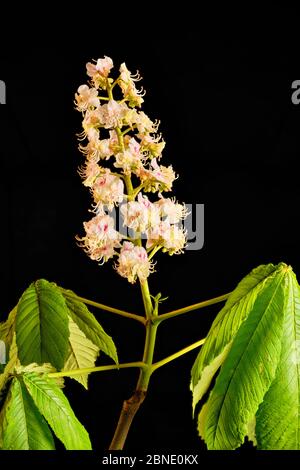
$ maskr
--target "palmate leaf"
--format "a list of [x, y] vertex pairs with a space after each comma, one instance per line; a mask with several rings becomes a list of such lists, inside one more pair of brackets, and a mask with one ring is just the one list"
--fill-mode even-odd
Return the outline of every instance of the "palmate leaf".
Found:
[[252, 270], [237, 286], [231, 294], [222, 310], [218, 314], [211, 327], [203, 347], [200, 351], [192, 369], [191, 389], [193, 394], [193, 409], [207, 391], [214, 375], [224, 361], [232, 345], [232, 341], [241, 325], [245, 320], [249, 314], [259, 293], [273, 280], [275, 276], [285, 268], [286, 264], [282, 263], [277, 266], [272, 264], [262, 265]]
[[87, 432], [83, 426], [76, 417], [67, 399], [60, 388], [57, 385], [53, 379], [41, 376], [33, 372], [23, 374], [23, 380], [25, 385], [35, 404], [39, 411], [45, 418], [57, 437], [63, 442], [67, 450], [91, 450], [91, 443]]
[[[97, 357], [99, 353], [99, 347], [93, 344], [90, 340], [86, 338], [85, 334], [81, 331], [75, 322], [69, 317], [69, 328], [70, 332], [69, 341], [69, 351], [67, 359], [63, 370], [68, 370], [79, 369], [83, 368], [94, 367]], [[81, 383], [87, 390], [88, 386], [88, 374], [83, 375], [75, 376], [71, 377]]]
[[16, 322], [16, 337], [20, 360], [23, 366], [35, 362], [41, 364], [49, 362], [57, 369], [63, 368], [68, 350], [68, 339], [69, 335], [68, 322], [68, 313], [63, 296], [58, 289], [54, 289], [48, 281], [41, 279], [31, 284], [29, 288], [24, 292], [18, 304]]
[[275, 378], [264, 398], [263, 402], [260, 406], [256, 416], [256, 435], [258, 448], [269, 450], [300, 450], [300, 289], [295, 276], [290, 270], [286, 279], [286, 301], [284, 317], [281, 354]]
[[1, 428], [0, 433], [2, 434], [1, 445], [3, 450], [53, 450], [55, 447], [52, 434], [44, 418], [42, 417], [22, 381], [16, 378], [12, 382], [3, 408], [1, 412]]
[[285, 284], [290, 268], [282, 264], [280, 268], [273, 274], [269, 282], [257, 296], [247, 317], [240, 327], [234, 339], [230, 350], [218, 376], [214, 387], [210, 395], [204, 411], [199, 415], [199, 430], [206, 443], [208, 448], [216, 450], [220, 449], [227, 450], [234, 449], [241, 445], [249, 431], [258, 408], [261, 403], [275, 376], [276, 369], [280, 358], [284, 311], [286, 294], [285, 289]]
[[69, 312], [69, 314], [72, 319], [89, 340], [98, 347], [102, 351], [114, 360], [115, 363], [118, 363], [117, 351], [114, 343], [111, 337], [105, 332], [92, 313], [88, 309], [84, 303], [76, 299], [76, 294], [69, 290], [60, 289], [64, 296]]

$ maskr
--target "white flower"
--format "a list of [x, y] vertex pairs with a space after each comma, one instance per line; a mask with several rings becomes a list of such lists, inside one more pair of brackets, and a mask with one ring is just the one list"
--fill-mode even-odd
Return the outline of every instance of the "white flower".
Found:
[[123, 93], [124, 98], [129, 101], [129, 105], [133, 107], [140, 107], [144, 100], [143, 99], [144, 94], [143, 90], [137, 90], [134, 82], [141, 79], [137, 71], [137, 75], [132, 75], [127, 68], [125, 63], [122, 63], [120, 67], [120, 75], [119, 80], [120, 87]]
[[87, 109], [85, 113], [84, 118], [82, 122], [82, 126], [84, 130], [83, 133], [84, 137], [87, 137], [89, 141], [98, 139], [98, 129], [101, 125], [100, 117], [99, 115], [99, 111], [100, 107], [95, 109]]
[[151, 248], [156, 245], [160, 245], [163, 247], [163, 251], [168, 251], [170, 255], [182, 253], [186, 245], [186, 230], [176, 225], [172, 225], [166, 221], [161, 221], [159, 225], [149, 230], [147, 234], [148, 238], [146, 246], [147, 248]]
[[[136, 81], [140, 80], [139, 74], [132, 75], [123, 62], [120, 67], [120, 75], [115, 78], [110, 77], [110, 72], [113, 67], [113, 60], [106, 56], [86, 65], [87, 73], [90, 78], [89, 85], [80, 85], [75, 96], [76, 109], [83, 113], [82, 131], [79, 135], [79, 149], [84, 154], [85, 162], [79, 170], [84, 185], [90, 188], [93, 199], [93, 211], [96, 215], [89, 221], [84, 223], [85, 236], [77, 239], [91, 258], [102, 263], [116, 255], [120, 255], [116, 267], [119, 274], [133, 283], [138, 279], [145, 281], [154, 268], [147, 256], [147, 251], [142, 245], [142, 239], [147, 236], [146, 249], [157, 247], [170, 254], [181, 253], [186, 245], [186, 230], [179, 225], [188, 214], [186, 206], [170, 198], [164, 198], [161, 193], [165, 191], [170, 191], [176, 176], [171, 165], [167, 167], [158, 164], [165, 145], [158, 131], [159, 121], [153, 121], [142, 111], [137, 110], [143, 102], [143, 91], [136, 88]], [[123, 225], [135, 233], [129, 237], [123, 236], [115, 229], [114, 219], [106, 213], [122, 203], [120, 213], [123, 218]], [[160, 199], [154, 203], [141, 193], [157, 192]], [[113, 156], [113, 160], [108, 162], [109, 168], [99, 165], [100, 161], [108, 160]], [[121, 243], [123, 237], [135, 243], [127, 242]], [[99, 87], [102, 90], [98, 96]], [[124, 97], [120, 96], [120, 89]]]
[[119, 103], [114, 100], [110, 100], [99, 108], [98, 109], [98, 115], [102, 126], [107, 129], [112, 129], [116, 127], [122, 127], [122, 122], [128, 110], [127, 104], [123, 103]]
[[120, 209], [123, 219], [123, 224], [137, 232], [145, 232], [147, 225], [147, 215], [145, 211], [143, 211], [140, 205], [137, 201], [131, 201], [122, 205]]
[[95, 203], [97, 208], [101, 204], [107, 205], [110, 211], [113, 207], [113, 205], [122, 202], [124, 198], [124, 184], [120, 177], [111, 174], [111, 172], [109, 169], [105, 169], [94, 181], [92, 185], [92, 192]]
[[75, 94], [75, 99], [76, 109], [81, 112], [83, 112], [87, 110], [90, 106], [96, 107], [100, 106], [100, 102], [98, 96], [98, 91], [94, 88], [90, 88], [86, 85], [82, 85], [77, 89], [78, 93]]
[[[86, 146], [80, 145], [79, 146], [80, 151], [85, 155], [88, 161], [92, 161], [97, 162], [101, 159], [106, 159], [110, 158], [113, 154], [113, 150], [111, 146], [111, 139], [104, 139], [100, 140], [99, 138], [95, 138], [90, 140]], [[97, 132], [98, 136], [94, 135], [94, 137], [98, 137], [99, 133]]]
[[170, 227], [167, 233], [167, 237], [165, 232], [165, 236], [163, 246], [169, 253], [170, 255], [183, 253], [183, 250], [186, 246], [186, 230], [181, 227], [179, 227], [176, 225], [170, 225]]
[[132, 130], [134, 126], [139, 119], [138, 116], [138, 112], [133, 108], [128, 108], [123, 121], [124, 125], [128, 125]]
[[159, 208], [149, 201], [147, 197], [143, 197], [141, 192], [138, 197], [138, 201], [131, 201], [121, 206], [121, 213], [123, 217], [124, 221], [124, 225], [132, 229], [136, 232], [144, 233], [148, 229], [157, 225], [160, 221], [160, 212]]
[[140, 135], [138, 136], [141, 137], [145, 134], [148, 133], [153, 133], [157, 131], [159, 125], [159, 121], [153, 122], [152, 122], [148, 116], [142, 111], [139, 111], [136, 120], [136, 126]]
[[188, 213], [186, 206], [175, 201], [175, 198], [165, 198], [161, 197], [159, 200], [154, 203], [160, 210], [161, 217], [165, 219], [168, 223], [174, 224], [178, 223], [187, 217]]
[[148, 152], [155, 158], [160, 158], [163, 150], [164, 149], [166, 144], [165, 141], [160, 141], [161, 137], [161, 135], [154, 137], [149, 134], [143, 134], [145, 135], [141, 135], [141, 145], [143, 149], [144, 150]]
[[102, 264], [107, 261], [115, 255], [118, 253], [114, 250], [117, 246], [119, 248], [120, 244], [115, 241], [109, 241], [109, 240], [104, 243], [103, 243], [101, 247], [98, 247], [91, 252], [90, 257], [92, 260], [99, 261], [101, 265]]
[[92, 79], [95, 74], [99, 74], [103, 77], [107, 77], [109, 73], [113, 66], [113, 60], [105, 55], [103, 59], [98, 59], [96, 63], [96, 64], [91, 63], [87, 63], [86, 65], [87, 71], [88, 76], [92, 77]]
[[89, 124], [87, 125], [86, 136], [89, 142], [94, 144], [95, 143], [99, 140], [99, 131], [97, 128], [93, 127], [93, 124], [89, 125]]
[[104, 240], [113, 240], [117, 238], [117, 233], [114, 228], [114, 219], [110, 216], [106, 214], [100, 214], [95, 216], [89, 221], [83, 223], [87, 237], [96, 237], [98, 241]]
[[144, 158], [142, 153], [140, 153], [140, 145], [133, 137], [128, 139], [127, 140], [127, 144], [125, 150], [116, 154], [116, 161], [113, 165], [117, 168], [121, 168], [125, 174], [130, 174], [131, 172], [138, 173], [142, 166], [142, 159]]
[[140, 281], [144, 282], [152, 271], [153, 273], [153, 264], [149, 260], [145, 248], [139, 246], [135, 246], [133, 243], [125, 241], [119, 255], [118, 262], [115, 266], [118, 273], [123, 277], [127, 278], [130, 283], [134, 283], [138, 277]]
[[88, 187], [91, 187], [96, 179], [96, 178], [101, 171], [100, 167], [94, 160], [90, 160], [82, 167], [78, 170], [79, 175], [83, 178], [83, 184]]
[[167, 191], [171, 191], [173, 182], [176, 178], [175, 173], [171, 165], [167, 167], [157, 164], [156, 160], [155, 158], [151, 160], [151, 165], [150, 169], [148, 169], [141, 167], [136, 174], [141, 180], [144, 186], [146, 192]]
[[86, 234], [83, 238], [76, 237], [79, 242], [80, 246], [82, 246], [91, 259], [96, 260], [101, 262], [105, 262], [115, 254], [115, 248], [120, 248], [120, 241], [122, 238], [121, 234], [114, 229], [114, 219], [105, 213], [102, 213], [95, 216], [89, 221], [83, 223]]
[[96, 63], [88, 63], [86, 64], [87, 74], [90, 78], [91, 77], [96, 87], [101, 87], [105, 89], [106, 87], [106, 80], [110, 72], [110, 71], [113, 67], [113, 63], [112, 59], [106, 56], [104, 58], [100, 59], [98, 59]]

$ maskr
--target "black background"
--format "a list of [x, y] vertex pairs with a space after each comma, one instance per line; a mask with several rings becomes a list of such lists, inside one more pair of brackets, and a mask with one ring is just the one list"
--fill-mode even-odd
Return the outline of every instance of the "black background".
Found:
[[[81, 296], [137, 313], [142, 311], [139, 288], [130, 285], [116, 274], [109, 263], [101, 267], [90, 260], [76, 245], [74, 236], [82, 231], [82, 222], [89, 219], [90, 196], [77, 174], [77, 168], [82, 162], [75, 135], [80, 130], [81, 116], [74, 110], [73, 97], [78, 86], [86, 82], [85, 62], [107, 55], [112, 57], [117, 68], [124, 60], [131, 71], [140, 70], [146, 91], [144, 111], [152, 118], [161, 120], [161, 131], [167, 143], [163, 163], [172, 165], [180, 177], [174, 184], [174, 193], [180, 201], [205, 204], [205, 243], [201, 251], [189, 251], [179, 256], [158, 255], [157, 271], [149, 278], [151, 293], [170, 297], [160, 308], [164, 312], [229, 292], [244, 275], [259, 264], [283, 261], [292, 265], [296, 273], [300, 273], [299, 238], [299, 208], [300, 196], [298, 164], [300, 145], [299, 131], [300, 109], [291, 102], [291, 82], [300, 78], [296, 43], [283, 39], [280, 33], [256, 41], [237, 38], [205, 40], [193, 32], [180, 37], [174, 32], [172, 38], [139, 43], [131, 47], [130, 42], [119, 38], [73, 46], [71, 38], [59, 45], [22, 47], [0, 51], [0, 79], [5, 80], [7, 88], [7, 105], [0, 106], [1, 178], [0, 190], [1, 214], [1, 321], [16, 303], [24, 289], [34, 280], [42, 277], [73, 290]], [[136, 417], [126, 444], [126, 451], [204, 450], [191, 417], [190, 370], [197, 353], [194, 351], [161, 369], [153, 376], [147, 399]], [[91, 374], [88, 393], [76, 382], [69, 379], [65, 390], [78, 417], [89, 432], [95, 449], [101, 451], [108, 447], [122, 403], [133, 391], [137, 375], [135, 370]], [[159, 330], [155, 358], [160, 359], [205, 336], [220, 306], [215, 306], [163, 323]], [[115, 341], [122, 362], [142, 359], [143, 329], [139, 324], [95, 310], [98, 319]], [[104, 364], [109, 362], [103, 354], [98, 362]]]

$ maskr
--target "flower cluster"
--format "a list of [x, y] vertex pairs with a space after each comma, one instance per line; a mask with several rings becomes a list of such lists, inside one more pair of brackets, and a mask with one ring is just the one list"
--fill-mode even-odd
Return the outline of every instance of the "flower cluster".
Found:
[[[114, 65], [110, 57], [105, 57], [85, 66], [90, 82], [79, 87], [75, 96], [76, 109], [82, 113], [83, 117], [79, 148], [85, 158], [84, 165], [78, 170], [84, 185], [90, 189], [93, 200], [92, 210], [94, 217], [89, 221], [84, 223], [85, 235], [78, 239], [79, 243], [93, 260], [103, 263], [116, 256], [115, 267], [118, 273], [133, 284], [136, 280], [145, 281], [154, 268], [151, 259], [155, 252], [161, 249], [171, 255], [181, 253], [186, 245], [186, 232], [181, 223], [187, 215], [185, 204], [180, 204], [173, 198], [164, 197], [163, 193], [172, 190], [173, 182], [177, 177], [171, 165], [166, 167], [159, 163], [165, 144], [158, 132], [159, 121], [153, 122], [140, 108], [143, 102], [144, 91], [136, 88], [136, 82], [141, 79], [139, 74], [132, 75], [123, 62], [120, 67], [118, 76], [114, 79], [109, 76]], [[120, 205], [120, 218], [122, 227], [118, 232], [115, 218], [108, 214]], [[157, 193], [158, 197], [156, 201], [150, 200], [146, 193]]]

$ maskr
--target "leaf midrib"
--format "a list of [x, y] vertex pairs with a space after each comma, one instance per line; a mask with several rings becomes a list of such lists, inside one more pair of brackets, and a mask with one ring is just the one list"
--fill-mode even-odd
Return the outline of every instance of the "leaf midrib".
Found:
[[42, 339], [42, 320], [41, 322], [42, 317], [42, 313], [40, 297], [40, 291], [39, 287], [38, 282], [35, 282], [35, 287], [37, 299], [38, 309], [38, 315], [39, 319], [38, 323], [39, 335], [39, 344], [40, 356], [40, 360], [42, 363], [42, 358], [44, 355], [42, 351], [43, 342]]

